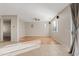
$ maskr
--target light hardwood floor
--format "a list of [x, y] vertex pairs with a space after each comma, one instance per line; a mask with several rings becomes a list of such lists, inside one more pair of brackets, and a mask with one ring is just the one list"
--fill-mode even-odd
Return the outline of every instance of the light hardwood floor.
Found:
[[[28, 36], [21, 38], [20, 42], [26, 42], [36, 40], [41, 40], [41, 44], [53, 44], [57, 43], [53, 38], [47, 37], [35, 36]], [[0, 41], [0, 47], [2, 47], [8, 45], [17, 43], [17, 42], [5, 41]]]
[[[64, 48], [62, 45], [55, 41], [55, 39], [50, 37], [24, 37], [19, 41], [21, 42], [25, 42], [35, 40], [41, 40], [42, 44], [41, 42], [41, 47], [31, 51], [22, 53], [17, 55], [18, 56], [70, 56], [68, 53], [68, 51], [65, 46]], [[6, 44], [13, 44], [10, 42], [5, 42], [4, 46]], [[2, 43], [1, 44], [2, 46]]]
[[40, 44], [53, 44], [57, 43], [54, 38], [49, 37], [45, 36], [26, 36], [22, 38], [21, 38], [20, 42], [25, 42], [35, 40], [41, 40], [42, 43]]
[[[70, 56], [70, 54], [68, 54], [68, 49], [67, 51], [66, 47], [63, 46], [57, 42], [56, 42], [54, 38], [48, 37], [38, 37], [36, 38], [37, 40], [41, 40], [42, 42], [41, 47], [31, 51], [22, 53], [17, 55], [18, 56]], [[35, 39], [34, 37], [27, 37], [22, 40], [21, 39], [22, 43], [24, 41], [35, 40]]]

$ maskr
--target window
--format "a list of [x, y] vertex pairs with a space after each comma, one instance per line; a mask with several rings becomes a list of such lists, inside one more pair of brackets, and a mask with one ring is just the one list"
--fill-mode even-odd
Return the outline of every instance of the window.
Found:
[[53, 32], [58, 32], [58, 20], [53, 20], [52, 24], [53, 28], [52, 26]]

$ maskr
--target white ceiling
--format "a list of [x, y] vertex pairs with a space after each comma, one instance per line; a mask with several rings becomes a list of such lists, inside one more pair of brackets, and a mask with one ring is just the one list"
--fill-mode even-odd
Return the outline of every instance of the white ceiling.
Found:
[[18, 15], [20, 18], [21, 19], [25, 21], [33, 21], [33, 17], [34, 19], [35, 17], [41, 20], [42, 21], [49, 21], [55, 16], [56, 16], [57, 13], [61, 11], [63, 10], [61, 9], [63, 9], [69, 4], [67, 3], [15, 3], [17, 4], [13, 3], [3, 3], [5, 4], [1, 3], [3, 4], [0, 3], [0, 15]]

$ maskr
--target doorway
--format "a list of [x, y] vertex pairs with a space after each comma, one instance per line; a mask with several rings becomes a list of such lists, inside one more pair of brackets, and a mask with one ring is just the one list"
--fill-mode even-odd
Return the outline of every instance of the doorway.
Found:
[[11, 41], [11, 20], [9, 19], [4, 19], [3, 22], [3, 41]]

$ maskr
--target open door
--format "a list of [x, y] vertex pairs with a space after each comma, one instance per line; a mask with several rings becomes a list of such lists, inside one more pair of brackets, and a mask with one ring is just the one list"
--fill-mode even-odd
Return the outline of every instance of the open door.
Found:
[[3, 41], [11, 41], [11, 20], [8, 20], [4, 19], [3, 22]]

